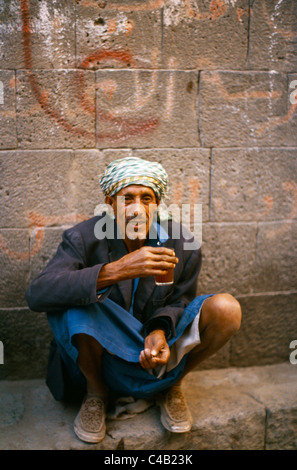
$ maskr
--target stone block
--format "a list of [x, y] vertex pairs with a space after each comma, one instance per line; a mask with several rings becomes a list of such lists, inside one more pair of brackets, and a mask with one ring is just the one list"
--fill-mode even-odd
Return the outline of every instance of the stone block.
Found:
[[264, 223], [259, 223], [257, 238], [257, 244], [255, 270], [255, 282], [254, 291], [259, 292], [287, 291], [296, 290], [297, 280], [296, 264], [297, 262], [296, 243], [297, 237], [297, 221], [291, 220], [291, 221]]
[[62, 227], [51, 227], [53, 228], [38, 227], [33, 229], [30, 235], [30, 276], [28, 284], [37, 276], [38, 276], [48, 263], [53, 257], [56, 253], [58, 247], [62, 240], [62, 235], [64, 231], [67, 227], [66, 225]]
[[[188, 392], [185, 396], [191, 396], [191, 408], [195, 423], [190, 434], [187, 439], [186, 449], [211, 450], [260, 450], [264, 449], [265, 429], [265, 411], [263, 406], [257, 403], [253, 399], [242, 393], [223, 386], [219, 387], [214, 387], [209, 390], [197, 387], [196, 394], [191, 394], [190, 390], [194, 387], [195, 374], [192, 374], [187, 381], [187, 388]], [[220, 404], [220, 413], [213, 414], [211, 410], [214, 410], [218, 403]], [[172, 443], [176, 436], [172, 436]], [[170, 448], [174, 449], [177, 447], [173, 446]]]
[[4, 348], [4, 363], [0, 368], [0, 380], [7, 379], [11, 380], [37, 378], [44, 378], [46, 373], [46, 368], [49, 350], [49, 346], [52, 336], [52, 334], [45, 314], [35, 313], [26, 308], [18, 309], [0, 309], [0, 324], [1, 338]]
[[269, 221], [283, 219], [291, 220], [295, 217], [297, 202], [296, 195], [297, 185], [292, 177], [297, 171], [297, 153], [295, 149], [273, 148], [262, 149], [258, 148], [234, 149], [224, 149], [213, 149], [212, 162], [212, 169], [211, 220], [218, 221]]
[[22, 393], [15, 392], [11, 393], [3, 392], [5, 393], [1, 393], [0, 411], [1, 421], [0, 427], [3, 429], [7, 426], [9, 427], [18, 424], [22, 420], [24, 413], [25, 408], [24, 405], [24, 397]]
[[17, 147], [16, 126], [16, 119], [15, 96], [15, 75], [13, 71], [5, 71], [1, 70], [0, 73], [0, 149], [8, 149]]
[[110, 421], [110, 428], [108, 433], [114, 442], [122, 443], [125, 450], [136, 450], [159, 449], [163, 447], [166, 440], [166, 432], [160, 421], [158, 408], [155, 407], [148, 410], [147, 412], [139, 414], [135, 416], [133, 426], [130, 427], [131, 431], [129, 434], [123, 433], [123, 421]]
[[241, 328], [237, 335], [232, 338], [231, 359], [231, 365], [237, 366], [264, 365], [287, 361], [291, 352], [290, 345], [291, 341], [297, 339], [297, 322], [296, 318], [297, 298], [297, 294], [276, 293], [274, 294], [268, 294], [245, 296], [237, 297], [242, 307], [242, 321]]
[[17, 117], [18, 123], [17, 127], [19, 147], [35, 149], [42, 148], [73, 148], [82, 147], [87, 148], [95, 146], [95, 89], [94, 72], [84, 70], [60, 71], [43, 71], [37, 70], [27, 71], [19, 70], [17, 74]]
[[73, 68], [75, 61], [75, 2], [72, 0], [46, 1], [31, 0], [20, 2], [16, 1], [2, 2], [0, 9], [0, 67], [10, 69], [29, 68]]
[[297, 450], [297, 436], [296, 432], [297, 412], [296, 383], [286, 384], [278, 384], [273, 387], [264, 386], [252, 392], [252, 397], [265, 406], [267, 415], [266, 424], [266, 429], [265, 450]]
[[198, 136], [198, 119], [196, 107], [197, 95], [197, 72], [167, 71], [136, 71], [101, 70], [96, 72], [97, 96], [97, 106], [96, 110], [97, 124], [97, 148], [127, 147], [140, 148], [154, 147], [158, 148], [167, 147], [199, 147]]
[[202, 230], [202, 268], [199, 277], [198, 286], [199, 294], [227, 292], [233, 295], [237, 295], [251, 292], [254, 279], [254, 271], [257, 227], [255, 223], [232, 224], [226, 223], [215, 224], [211, 223], [204, 223]]
[[[97, 205], [104, 202], [104, 197], [99, 184], [100, 176], [104, 173], [106, 165], [106, 159], [104, 153], [96, 149], [89, 149], [87, 150], [76, 150], [74, 153], [74, 157], [72, 162], [71, 173], [72, 202], [76, 212], [81, 218], [92, 217]], [[121, 150], [121, 156], [123, 153]]]
[[[199, 101], [200, 117], [200, 135], [202, 146], [211, 147], [252, 147], [291, 146], [297, 143], [297, 134], [291, 135], [290, 122], [287, 103], [288, 97], [288, 90], [287, 75], [273, 72], [233, 72], [215, 71], [215, 72], [201, 72]], [[290, 133], [290, 140], [286, 139]]]
[[264, 0], [262, 1], [254, 1], [251, 5], [249, 44], [249, 65], [251, 69], [264, 69], [288, 71], [296, 71], [297, 63], [296, 41], [297, 35], [297, 3], [293, 0], [289, 0], [285, 2], [276, 2]]
[[155, 68], [161, 65], [162, 32], [161, 9], [147, 11], [141, 8], [142, 4], [130, 2], [86, 2], [80, 1], [77, 6], [76, 34], [77, 64], [78, 68], [90, 68], [94, 69], [103, 68]]
[[1, 262], [0, 291], [0, 303], [1, 307], [9, 307], [22, 306], [26, 305], [25, 294], [26, 285], [29, 274], [29, 258], [28, 231], [20, 229], [0, 229], [0, 258]]
[[2, 227], [29, 227], [57, 225], [68, 222], [71, 217], [75, 220], [74, 209], [72, 204], [71, 167], [72, 152], [60, 150], [55, 152], [46, 150], [34, 151], [21, 151], [4, 151], [0, 152], [2, 187]]
[[164, 66], [170, 68], [170, 64], [175, 63], [177, 68], [186, 69], [190, 68], [201, 69], [243, 69], [246, 65], [248, 38], [249, 2], [245, 0], [238, 0], [234, 6], [234, 2], [212, 1], [201, 2], [196, 0], [183, 2], [179, 1], [165, 2], [164, 9]]
[[[210, 161], [210, 153], [209, 149], [187, 149], [166, 149], [135, 150], [133, 155], [152, 161], [157, 161], [161, 163], [167, 171], [169, 178], [169, 182], [168, 199], [164, 200], [165, 204], [169, 209], [170, 205], [176, 204], [181, 208], [182, 204], [190, 205], [193, 214], [195, 204], [202, 204], [202, 209], [203, 221], [209, 220], [209, 183]], [[180, 212], [181, 222], [184, 213]], [[184, 214], [188, 213], [186, 205]]]
[[286, 130], [287, 130], [286, 134], [288, 145], [296, 146], [296, 139], [297, 117], [297, 73], [293, 74], [288, 74], [288, 88], [287, 109], [288, 109], [287, 113], [283, 118], [283, 123], [286, 124]]

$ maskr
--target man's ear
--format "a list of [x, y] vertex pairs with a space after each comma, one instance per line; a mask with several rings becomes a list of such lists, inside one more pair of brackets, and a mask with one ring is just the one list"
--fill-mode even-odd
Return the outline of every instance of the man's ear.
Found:
[[110, 196], [107, 195], [105, 198], [105, 203], [111, 205], [113, 207], [114, 202], [114, 198]]

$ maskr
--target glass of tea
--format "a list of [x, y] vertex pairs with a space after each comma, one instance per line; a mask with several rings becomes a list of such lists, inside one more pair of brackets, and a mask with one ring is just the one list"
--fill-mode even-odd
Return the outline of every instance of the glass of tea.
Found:
[[166, 274], [162, 275], [155, 275], [155, 284], [160, 286], [165, 285], [173, 284], [174, 280], [174, 268], [169, 268], [171, 269], [168, 269]]

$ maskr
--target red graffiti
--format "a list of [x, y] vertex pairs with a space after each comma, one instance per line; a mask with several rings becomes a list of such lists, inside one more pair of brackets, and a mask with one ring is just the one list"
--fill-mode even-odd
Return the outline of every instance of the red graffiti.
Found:
[[[89, 131], [80, 127], [75, 126], [71, 123], [55, 108], [49, 102], [49, 93], [41, 89], [36, 76], [32, 71], [33, 65], [31, 47], [30, 13], [28, 0], [21, 0], [21, 9], [23, 28], [23, 40], [25, 67], [28, 71], [29, 82], [33, 93], [36, 99], [45, 113], [56, 122], [65, 129], [77, 135], [91, 138], [94, 135]], [[78, 70], [76, 75], [77, 79], [77, 95], [83, 109], [87, 112], [93, 115], [97, 114], [98, 119], [118, 125], [120, 130], [117, 132], [103, 133], [97, 132], [97, 138], [101, 139], [114, 141], [123, 140], [135, 135], [141, 135], [156, 128], [159, 122], [158, 118], [151, 118], [143, 120], [134, 120], [116, 117], [112, 116], [112, 114], [96, 108], [88, 102], [86, 95], [84, 91], [85, 87], [83, 73]], [[102, 62], [110, 59], [127, 64], [134, 65], [134, 59], [128, 51], [118, 50], [115, 51], [102, 49], [93, 53], [88, 57], [79, 65], [79, 69], [84, 69], [91, 68], [94, 62]]]
[[[109, 121], [110, 123], [118, 125], [120, 130], [117, 134], [117, 140], [122, 140], [128, 137], [141, 134], [144, 132], [154, 129], [157, 125], [159, 121], [158, 119], [148, 119], [141, 121], [129, 120], [129, 119], [113, 116], [112, 113], [101, 110], [97, 110], [97, 117], [103, 121]], [[101, 50], [94, 53], [88, 57], [80, 64], [78, 68], [91, 68], [94, 61], [95, 62], [100, 62], [111, 59], [120, 61], [132, 65], [134, 62], [131, 54], [125, 51], [113, 51]], [[96, 111], [95, 106], [90, 103], [86, 95], [82, 93], [80, 96], [80, 102], [83, 109], [90, 114], [94, 114]], [[77, 78], [78, 90], [85, 90], [84, 78], [84, 74], [79, 72], [78, 71]], [[114, 133], [103, 133], [97, 132], [97, 138], [104, 140], [114, 140]]]
[[32, 211], [28, 213], [29, 225], [29, 231], [28, 238], [34, 233], [35, 242], [29, 249], [23, 252], [17, 251], [10, 248], [8, 246], [2, 235], [0, 233], [0, 250], [10, 258], [22, 261], [28, 260], [36, 255], [42, 247], [45, 240], [45, 227], [49, 227], [64, 224], [73, 224], [81, 222], [87, 219], [88, 216], [80, 214], [74, 214], [72, 213], [61, 216], [44, 216], [40, 214]]

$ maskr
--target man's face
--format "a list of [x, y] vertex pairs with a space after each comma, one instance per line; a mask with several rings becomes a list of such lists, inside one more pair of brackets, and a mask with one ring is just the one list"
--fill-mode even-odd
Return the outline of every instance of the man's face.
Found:
[[131, 240], [140, 239], [145, 239], [149, 231], [153, 218], [154, 213], [159, 205], [159, 201], [156, 197], [154, 191], [149, 187], [138, 185], [131, 185], [122, 189], [113, 197], [106, 196], [105, 202], [111, 205], [113, 208], [117, 224], [122, 234], [123, 238], [127, 238]]

